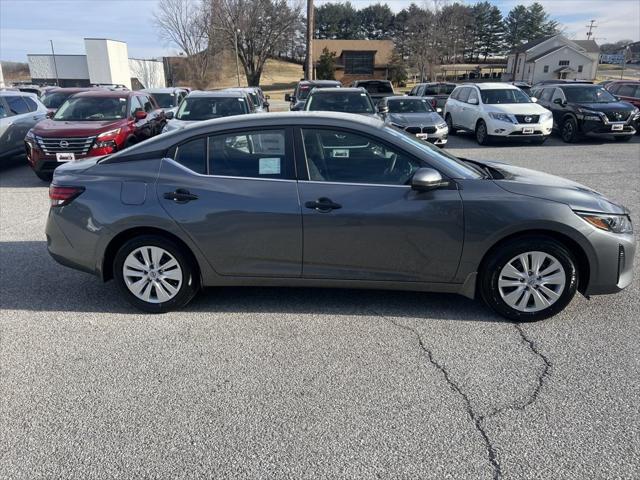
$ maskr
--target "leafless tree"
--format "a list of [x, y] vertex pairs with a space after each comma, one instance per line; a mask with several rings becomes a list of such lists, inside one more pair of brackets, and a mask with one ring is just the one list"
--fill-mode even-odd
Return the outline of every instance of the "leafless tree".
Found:
[[291, 37], [295, 32], [296, 24], [300, 17], [301, 5], [299, 0], [292, 4], [287, 0], [211, 0], [212, 15], [216, 29], [223, 33], [228, 47], [235, 51], [237, 38], [238, 56], [245, 73], [248, 85], [258, 86], [267, 59], [279, 51], [285, 49]]
[[162, 63], [159, 61], [148, 60], [130, 59], [130, 64], [131, 76], [138, 79], [139, 82], [146, 88], [154, 88], [159, 86], [155, 82], [159, 77], [162, 78]]

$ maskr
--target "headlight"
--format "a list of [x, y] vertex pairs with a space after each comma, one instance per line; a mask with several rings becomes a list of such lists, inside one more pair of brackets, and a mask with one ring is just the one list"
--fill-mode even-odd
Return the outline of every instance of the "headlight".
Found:
[[599, 214], [587, 212], [576, 212], [579, 216], [596, 228], [614, 233], [622, 234], [627, 233], [633, 233], [632, 223], [628, 215], [603, 214]]
[[29, 130], [24, 138], [30, 140], [35, 141], [35, 136], [32, 131], [33, 130]]
[[600, 121], [602, 118], [600, 113], [598, 112], [582, 108], [578, 108], [577, 112], [581, 115], [584, 120], [589, 120]]
[[441, 123], [437, 125], [436, 124], [437, 129], [443, 129], [447, 128], [447, 124], [443, 122], [444, 123]]
[[545, 112], [540, 115], [540, 121], [542, 122], [550, 120], [553, 116], [552, 112]]
[[494, 119], [497, 120], [509, 123], [516, 123], [515, 119], [510, 115], [505, 113], [489, 112], [489, 116]]

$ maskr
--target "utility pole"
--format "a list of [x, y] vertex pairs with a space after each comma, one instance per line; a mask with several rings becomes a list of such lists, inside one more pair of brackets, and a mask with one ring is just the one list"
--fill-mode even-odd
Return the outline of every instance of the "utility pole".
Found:
[[56, 86], [59, 86], [59, 80], [58, 76], [57, 65], [55, 56], [54, 47], [52, 40], [50, 40], [50, 42], [52, 54], [54, 66], [55, 75], [56, 79]]
[[306, 47], [306, 51], [307, 55], [306, 57], [305, 80], [312, 80], [314, 76], [313, 73], [313, 55], [312, 46], [314, 30], [314, 7], [313, 0], [307, 0], [307, 16]]
[[598, 27], [595, 25], [595, 20], [591, 19], [593, 20], [590, 20], [590, 24], [584, 26], [587, 27], [589, 29], [587, 33], [587, 40], [590, 40], [593, 34], [594, 34], [593, 29]]
[[240, 29], [234, 29], [235, 51], [236, 63], [237, 85], [239, 88], [240, 86], [240, 75], [239, 65], [238, 44], [238, 33], [240, 33]]

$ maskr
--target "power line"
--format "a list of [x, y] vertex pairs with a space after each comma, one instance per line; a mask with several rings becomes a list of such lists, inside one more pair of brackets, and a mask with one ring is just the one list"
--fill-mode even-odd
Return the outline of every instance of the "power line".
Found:
[[587, 38], [589, 41], [594, 33], [592, 30], [595, 28], [598, 28], [597, 25], [593, 25], [595, 24], [595, 20], [591, 19], [593, 20], [590, 20], [590, 24], [584, 26], [587, 27], [589, 29], [587, 33]]

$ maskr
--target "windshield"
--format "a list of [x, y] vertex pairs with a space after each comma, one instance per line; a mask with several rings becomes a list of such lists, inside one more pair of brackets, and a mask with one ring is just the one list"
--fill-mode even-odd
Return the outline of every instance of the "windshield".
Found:
[[460, 159], [445, 151], [425, 141], [419, 139], [414, 135], [392, 125], [385, 125], [385, 129], [391, 133], [402, 142], [409, 144], [420, 149], [432, 158], [437, 158], [442, 161], [447, 163], [448, 166], [459, 174], [460, 178], [483, 178], [483, 175], [475, 168], [473, 168]]
[[530, 97], [520, 90], [521, 89], [502, 89], [480, 90], [483, 104], [508, 104], [531, 103]]
[[176, 117], [178, 120], [195, 121], [211, 119], [248, 113], [248, 108], [244, 98], [234, 97], [193, 97], [191, 98], [186, 98], [181, 104]]
[[577, 103], [604, 103], [617, 102], [617, 99], [606, 90], [600, 86], [587, 86], [583, 87], [574, 87], [562, 89], [568, 102]]
[[434, 111], [431, 105], [424, 99], [406, 99], [401, 100], [388, 100], [389, 113], [421, 113], [432, 112]]
[[177, 100], [177, 96], [173, 93], [153, 93], [151, 94], [157, 102], [160, 108], [171, 108], [176, 106]]
[[322, 93], [311, 96], [308, 101], [306, 110], [311, 111], [330, 111], [350, 113], [374, 113], [374, 108], [367, 94], [358, 92], [344, 92], [336, 91], [336, 93]]
[[41, 102], [49, 109], [58, 109], [65, 101], [68, 98], [73, 94], [69, 93], [57, 92], [59, 93], [51, 92], [53, 93], [46, 94], [41, 98]]
[[384, 82], [365, 82], [357, 85], [359, 87], [363, 87], [368, 93], [373, 94], [381, 93], [386, 94], [393, 94], [393, 89], [390, 83]]
[[121, 97], [70, 97], [57, 111], [53, 118], [54, 120], [67, 121], [95, 121], [114, 120], [126, 118], [127, 114], [127, 98]]

